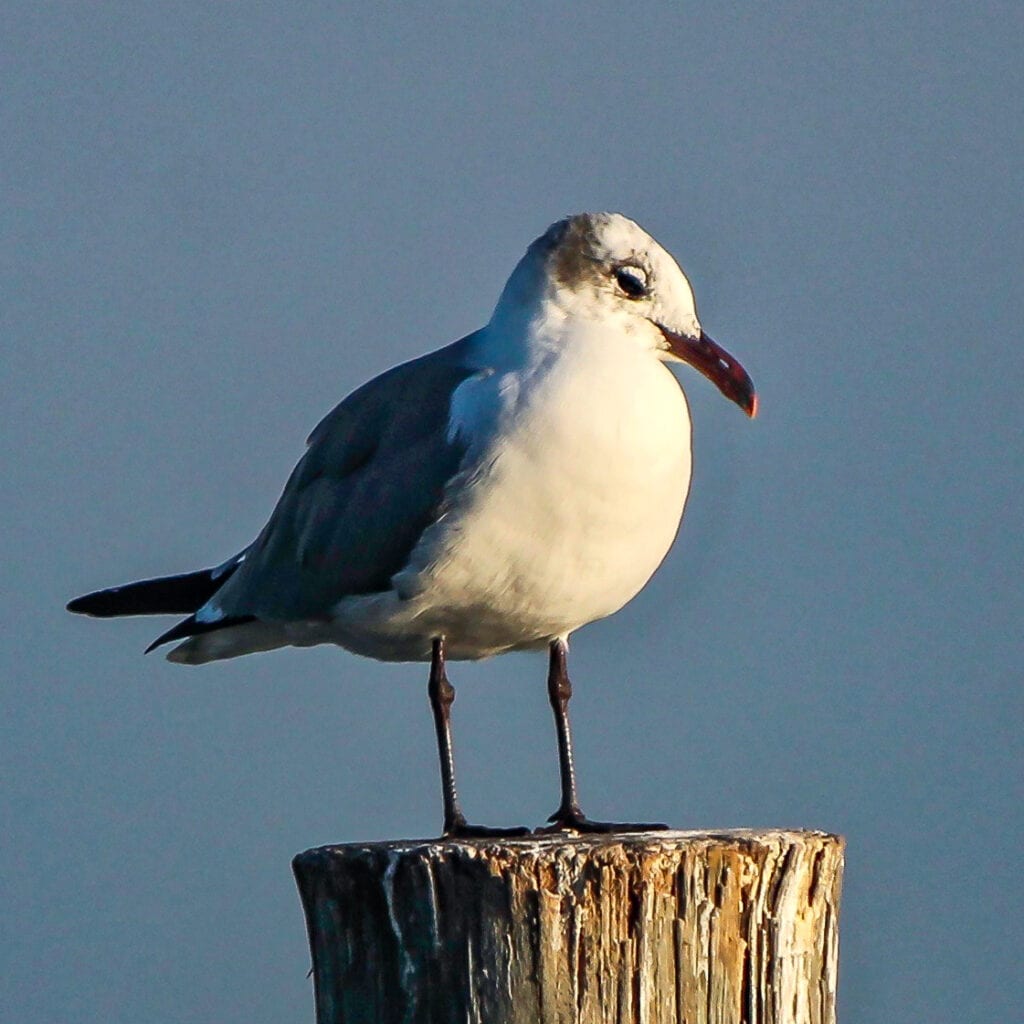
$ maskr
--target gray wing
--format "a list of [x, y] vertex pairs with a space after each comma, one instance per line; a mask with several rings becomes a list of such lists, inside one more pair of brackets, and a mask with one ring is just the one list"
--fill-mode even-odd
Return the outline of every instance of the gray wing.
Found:
[[311, 433], [307, 452], [295, 468], [269, 522], [253, 544], [239, 568], [215, 596], [214, 605], [223, 616], [234, 618], [250, 616], [269, 621], [291, 621], [322, 616], [342, 597], [388, 590], [390, 578], [403, 567], [425, 528], [437, 520], [442, 508], [446, 484], [458, 471], [466, 449], [462, 441], [447, 438], [451, 396], [460, 383], [476, 371], [462, 358], [471, 337], [386, 372], [348, 396]]

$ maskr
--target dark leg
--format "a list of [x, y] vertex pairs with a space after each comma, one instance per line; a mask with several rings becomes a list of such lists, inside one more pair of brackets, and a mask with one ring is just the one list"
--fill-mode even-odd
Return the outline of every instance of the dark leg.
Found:
[[579, 807], [572, 747], [571, 731], [568, 716], [568, 704], [573, 692], [567, 671], [567, 648], [564, 640], [555, 640], [550, 646], [548, 685], [549, 698], [555, 717], [558, 744], [561, 788], [561, 802], [559, 808], [548, 820], [553, 823], [550, 827], [538, 831], [550, 832], [568, 829], [580, 832], [599, 833], [662, 830], [668, 826], [652, 823], [621, 823], [593, 821], [585, 817]]
[[561, 800], [559, 808], [548, 820], [554, 822], [567, 823], [585, 819], [579, 807], [570, 726], [568, 716], [568, 704], [573, 692], [567, 671], [567, 652], [565, 643], [559, 639], [550, 645], [549, 654], [548, 695], [555, 719], [559, 757]]
[[469, 825], [460, 807], [455, 783], [450, 714], [451, 706], [455, 698], [455, 692], [446, 675], [443, 638], [438, 638], [433, 641], [428, 692], [436, 730], [443, 794], [444, 815], [443, 836], [455, 838], [518, 836], [528, 834], [528, 828], [493, 828]]

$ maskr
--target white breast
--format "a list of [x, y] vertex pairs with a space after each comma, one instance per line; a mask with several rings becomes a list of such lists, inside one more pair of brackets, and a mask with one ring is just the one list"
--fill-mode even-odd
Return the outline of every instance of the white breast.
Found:
[[344, 644], [378, 657], [425, 658], [433, 635], [446, 634], [450, 656], [474, 658], [510, 649], [538, 646], [619, 609], [642, 588], [667, 553], [678, 528], [689, 485], [691, 465], [689, 412], [680, 386], [654, 353], [590, 339], [586, 344], [566, 345], [524, 369], [484, 371], [465, 382], [453, 398], [452, 428], [470, 439], [471, 476], [453, 486], [451, 511], [425, 533], [406, 570], [394, 578], [395, 594], [346, 600], [338, 612], [359, 635], [347, 637]]

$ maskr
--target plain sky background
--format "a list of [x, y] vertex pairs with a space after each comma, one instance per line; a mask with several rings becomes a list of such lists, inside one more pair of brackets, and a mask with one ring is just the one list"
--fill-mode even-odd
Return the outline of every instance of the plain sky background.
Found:
[[[368, 376], [481, 326], [522, 249], [554, 219], [582, 209], [618, 209], [641, 221], [689, 271], [706, 329], [745, 364], [760, 390], [762, 415], [752, 423], [693, 371], [680, 370], [695, 417], [695, 485], [680, 539], [652, 584], [623, 612], [576, 635], [573, 708], [584, 808], [593, 816], [663, 819], [678, 827], [815, 826], [849, 839], [841, 937], [840, 1015], [845, 1022], [1013, 1021], [1024, 1001], [1022, 600], [1024, 5], [1014, 3], [517, 5], [483, 13], [477, 5], [9, 4], [0, 41], [0, 312], [3, 418], [0, 1016], [13, 1022], [273, 1022], [313, 1020], [306, 934], [289, 867], [293, 853], [325, 842], [436, 835], [440, 806], [423, 666], [374, 664], [334, 649], [286, 651], [188, 670], [141, 651], [170, 620], [87, 621], [62, 611], [68, 598], [96, 587], [213, 564], [247, 544], [266, 519], [311, 427]], [[454, 667], [457, 754], [467, 813], [490, 823], [540, 823], [558, 802], [555, 748], [540, 655]]]

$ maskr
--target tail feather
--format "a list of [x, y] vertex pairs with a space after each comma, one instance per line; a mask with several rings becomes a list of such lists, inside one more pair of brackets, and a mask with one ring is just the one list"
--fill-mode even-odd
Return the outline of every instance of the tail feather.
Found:
[[215, 568], [184, 574], [140, 581], [91, 593], [74, 599], [66, 606], [68, 611], [100, 617], [165, 614], [186, 614], [194, 612], [207, 602], [234, 572], [244, 556], [237, 557]]

